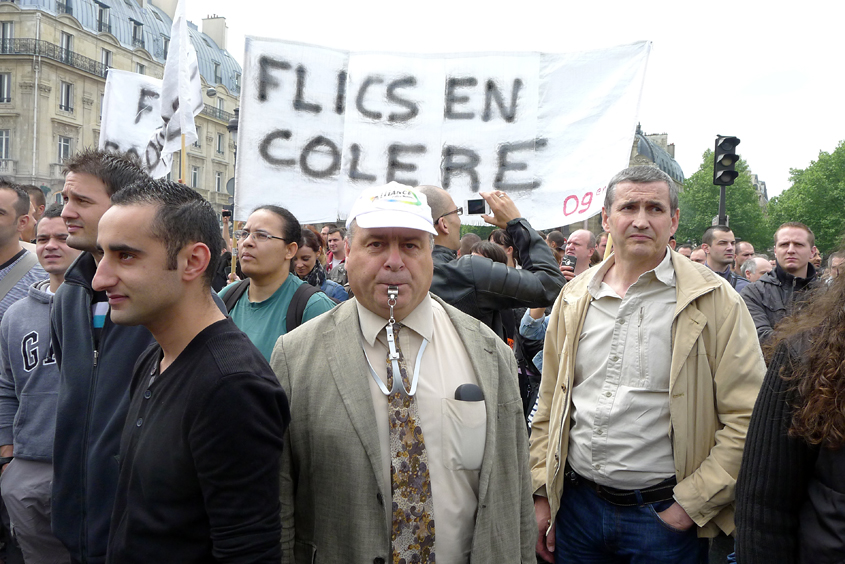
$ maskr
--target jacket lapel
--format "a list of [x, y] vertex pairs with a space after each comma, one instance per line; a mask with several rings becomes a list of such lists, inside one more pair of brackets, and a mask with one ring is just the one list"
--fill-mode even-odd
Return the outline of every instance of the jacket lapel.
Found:
[[367, 361], [358, 339], [354, 338], [338, 339], [338, 335], [356, 336], [360, 334], [358, 315], [354, 301], [350, 300], [335, 310], [335, 326], [328, 329], [321, 335], [322, 341], [334, 343], [326, 351], [330, 371], [352, 426], [359, 437], [369, 460], [380, 490], [385, 499], [389, 499], [389, 490], [383, 480], [381, 454], [374, 408], [368, 380], [370, 376]]

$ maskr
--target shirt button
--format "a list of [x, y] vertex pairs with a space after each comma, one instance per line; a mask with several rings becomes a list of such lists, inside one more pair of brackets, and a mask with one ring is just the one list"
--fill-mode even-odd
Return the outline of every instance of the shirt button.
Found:
[[624, 325], [625, 321], [625, 319], [623, 318], [621, 318], [617, 321], [619, 325]]
[[602, 435], [603, 433], [604, 432], [600, 429], [599, 428], [596, 432], [597, 435]]
[[142, 426], [143, 422], [143, 420], [144, 419], [140, 418], [136, 421], [136, 426], [138, 427]]
[[600, 470], [601, 468], [601, 464], [595, 464], [594, 467], [596, 470]]
[[152, 394], [150, 390], [146, 390], [143, 397], [146, 399], [148, 399], [150, 398]]
[[604, 395], [607, 397], [611, 397], [612, 395], [613, 394], [609, 391], [606, 391]]
[[614, 355], [610, 359], [610, 361], [614, 363], [618, 361], [619, 359], [619, 357]]

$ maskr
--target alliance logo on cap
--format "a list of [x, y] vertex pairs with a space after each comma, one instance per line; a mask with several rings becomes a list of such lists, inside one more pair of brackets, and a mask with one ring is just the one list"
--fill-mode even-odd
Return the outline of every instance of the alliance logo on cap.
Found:
[[377, 205], [381, 203], [395, 203], [419, 206], [423, 205], [416, 193], [409, 189], [398, 189], [390, 187], [392, 188], [387, 188], [381, 192], [373, 195], [370, 199], [373, 204]]

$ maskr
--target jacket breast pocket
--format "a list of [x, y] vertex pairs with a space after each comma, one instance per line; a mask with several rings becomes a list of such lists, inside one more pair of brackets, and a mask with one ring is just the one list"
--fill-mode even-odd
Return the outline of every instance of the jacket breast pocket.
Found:
[[486, 403], [482, 401], [463, 401], [445, 398], [441, 402], [441, 434], [443, 462], [447, 469], [457, 471], [466, 470], [475, 471], [480, 470], [483, 457], [486, 439]]

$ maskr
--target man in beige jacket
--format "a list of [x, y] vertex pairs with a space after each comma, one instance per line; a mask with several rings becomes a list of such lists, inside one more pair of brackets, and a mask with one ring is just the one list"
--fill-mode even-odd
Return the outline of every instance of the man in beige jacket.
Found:
[[679, 219], [677, 188], [669, 177], [654, 167], [632, 167], [617, 174], [609, 184], [601, 219], [614, 244], [614, 255], [566, 285], [553, 308], [547, 332], [538, 410], [532, 427], [530, 460], [539, 535], [536, 550], [548, 561], [567, 562], [698, 563], [707, 552], [707, 537], [733, 532], [734, 490], [750, 416], [765, 369], [752, 320], [742, 300], [725, 281], [706, 268], [681, 258], [666, 247]]

